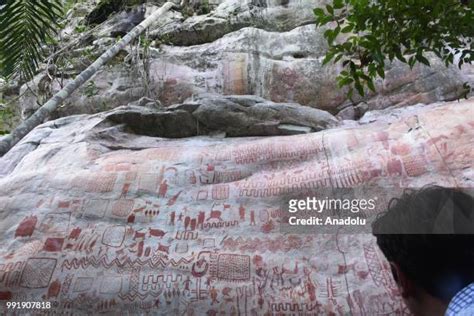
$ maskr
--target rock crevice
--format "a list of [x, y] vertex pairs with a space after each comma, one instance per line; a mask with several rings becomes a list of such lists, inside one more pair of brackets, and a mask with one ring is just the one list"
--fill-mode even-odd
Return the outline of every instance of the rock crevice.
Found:
[[182, 104], [178, 104], [163, 110], [154, 110], [136, 106], [121, 107], [106, 115], [108, 120], [117, 124], [124, 124], [125, 127], [138, 134], [158, 137], [177, 138], [219, 133], [223, 133], [227, 136], [233, 137], [252, 136], [266, 136], [289, 135], [314, 132], [337, 126], [339, 121], [330, 114], [321, 110], [313, 109], [296, 104], [282, 103], [275, 103], [255, 96], [223, 96], [207, 94], [198, 96]]

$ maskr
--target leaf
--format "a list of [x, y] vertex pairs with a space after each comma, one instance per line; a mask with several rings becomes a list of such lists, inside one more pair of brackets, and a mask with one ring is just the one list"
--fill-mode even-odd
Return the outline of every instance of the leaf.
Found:
[[329, 29], [327, 30], [323, 33], [323, 36], [327, 39], [330, 37], [333, 31], [334, 30]]
[[464, 95], [463, 93], [462, 98], [468, 99], [468, 95], [469, 95], [472, 89], [472, 87], [468, 84], [470, 83], [465, 82], [463, 85]]
[[335, 64], [342, 59], [343, 55], [341, 52], [340, 54], [338, 54], [334, 60], [334, 62]]
[[344, 7], [344, 0], [334, 0], [333, 3], [334, 10], [335, 9], [340, 9]]
[[313, 11], [313, 12], [317, 17], [321, 17], [325, 15], [325, 13], [323, 9], [321, 8], [315, 8]]
[[365, 95], [363, 87], [360, 81], [356, 80], [355, 83], [355, 87], [359, 94], [359, 95], [363, 97]]
[[353, 74], [356, 73], [356, 64], [352, 61], [350, 61], [349, 66], [352, 74], [353, 72]]
[[323, 60], [322, 65], [325, 65], [329, 63], [333, 58], [335, 54], [333, 53], [328, 53]]
[[330, 15], [334, 15], [334, 9], [331, 5], [327, 4], [329, 5], [326, 5], [326, 9]]
[[383, 79], [385, 79], [385, 71], [383, 67], [377, 67], [377, 74]]
[[363, 73], [360, 74], [360, 78], [361, 78], [366, 81], [370, 81], [371, 79], [370, 77]]
[[341, 30], [341, 28], [339, 24], [334, 30], [333, 33], [334, 38], [338, 36]]
[[319, 21], [319, 25], [323, 26], [324, 25], [325, 25], [333, 20], [331, 16], [326, 16], [322, 17]]
[[397, 58], [399, 60], [404, 63], [408, 63], [407, 62], [405, 58], [402, 54], [400, 50], [398, 49], [396, 50], [395, 51], [395, 55]]
[[353, 81], [354, 83], [354, 79], [353, 79], [349, 77], [345, 77], [338, 80], [338, 88], [342, 88], [343, 86], [351, 84]]
[[49, 42], [52, 37], [55, 33], [62, 15], [62, 0], [6, 0], [4, 5], [0, 10], [0, 37], [2, 41], [0, 47], [0, 75], [8, 79], [16, 74], [23, 80], [30, 80], [36, 72], [39, 64], [44, 57], [42, 46]]
[[348, 25], [343, 28], [342, 28], [341, 32], [344, 33], [348, 33], [352, 32], [353, 28], [354, 30], [354, 25], [350, 24], [351, 25]]
[[353, 88], [350, 88], [347, 94], [348, 99], [352, 100], [353, 94]]
[[428, 66], [430, 66], [430, 62], [422, 55], [417, 55], [419, 54], [415, 55], [416, 56], [416, 60]]
[[416, 62], [415, 56], [414, 58], [413, 56], [409, 58], [408, 63], [410, 67], [410, 69], [414, 69], [413, 68]]
[[328, 29], [330, 30], [325, 31], [324, 36], [327, 40], [328, 44], [331, 45], [334, 41], [338, 34], [338, 30], [339, 31], [337, 28], [334, 30]]
[[367, 85], [370, 90], [375, 93], [376, 91], [374, 83], [372, 79], [368, 80], [367, 81]]

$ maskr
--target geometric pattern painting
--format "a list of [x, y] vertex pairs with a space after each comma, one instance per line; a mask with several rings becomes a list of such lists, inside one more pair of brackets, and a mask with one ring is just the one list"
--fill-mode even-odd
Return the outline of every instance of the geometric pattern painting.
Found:
[[289, 197], [302, 198], [331, 190], [366, 187], [365, 195], [377, 198], [381, 207], [366, 217], [374, 216], [402, 188], [417, 188], [433, 183], [453, 187], [473, 187], [474, 139], [474, 102], [463, 101], [402, 110], [391, 116], [379, 115], [321, 132], [294, 136], [231, 138], [200, 137], [168, 140], [131, 134], [118, 127], [103, 123], [106, 113], [67, 119], [60, 124], [49, 122], [37, 128], [0, 160], [0, 301], [0, 314], [6, 314], [5, 301], [38, 301], [51, 303], [51, 313], [62, 315], [118, 314], [203, 315], [408, 315], [386, 262], [370, 233], [347, 232], [307, 233], [280, 230], [285, 218], [284, 205]]

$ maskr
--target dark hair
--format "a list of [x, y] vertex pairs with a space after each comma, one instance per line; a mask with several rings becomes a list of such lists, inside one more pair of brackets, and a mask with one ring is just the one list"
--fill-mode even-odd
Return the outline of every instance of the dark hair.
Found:
[[376, 237], [378, 246], [389, 261], [397, 263], [402, 271], [420, 287], [432, 295], [441, 299], [447, 301], [458, 291], [474, 281], [474, 200], [472, 196], [460, 189], [447, 188], [432, 186], [417, 190], [406, 190], [400, 198], [392, 199], [389, 204], [388, 210], [376, 219], [372, 225], [373, 233]]

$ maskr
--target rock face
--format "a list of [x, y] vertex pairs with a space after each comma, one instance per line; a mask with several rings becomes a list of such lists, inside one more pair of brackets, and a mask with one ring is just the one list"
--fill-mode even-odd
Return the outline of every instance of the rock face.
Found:
[[[321, 30], [317, 30], [314, 25], [306, 25], [284, 33], [270, 32], [255, 28], [245, 28], [227, 35], [213, 43], [189, 47], [178, 47], [170, 46], [162, 47], [151, 64], [151, 75], [162, 89], [157, 92], [161, 101], [165, 104], [173, 104], [197, 92], [208, 91], [225, 94], [254, 94], [278, 102], [293, 102], [337, 113], [347, 105], [346, 91], [337, 89], [335, 78], [339, 70], [337, 66], [322, 66], [326, 48]], [[410, 72], [408, 67], [397, 64], [388, 67], [385, 81], [377, 83], [379, 94], [370, 96], [364, 100], [372, 110], [396, 105], [401, 106], [419, 103], [431, 103], [441, 100], [453, 100], [460, 94], [464, 78], [455, 68], [446, 69], [442, 63], [432, 58], [433, 67], [419, 66]]]
[[[389, 269], [370, 234], [321, 234], [281, 233], [280, 226], [285, 217], [282, 206], [288, 197], [316, 195], [322, 190], [366, 186], [366, 196], [381, 197], [378, 211], [384, 208], [389, 197], [383, 197], [382, 192], [393, 194], [401, 187], [419, 187], [432, 183], [448, 186], [473, 187], [474, 137], [473, 100], [451, 103], [366, 113], [360, 122], [346, 122], [343, 126], [312, 134], [259, 138], [223, 138], [204, 136], [175, 140], [134, 134], [126, 123], [126, 115], [137, 116], [138, 110], [124, 108], [94, 115], [73, 116], [48, 122], [37, 128], [0, 160], [0, 270], [4, 276], [0, 281], [1, 295], [12, 301], [36, 301], [39, 296], [57, 306], [56, 313], [139, 313], [209, 315], [238, 313], [255, 315], [297, 312], [317, 314], [406, 314]], [[266, 103], [278, 113], [280, 106], [256, 98], [232, 96], [219, 101], [222, 108], [231, 108], [232, 116]], [[200, 106], [186, 103], [164, 113], [184, 113], [198, 117], [210, 96], [195, 100]], [[370, 220], [377, 213], [361, 212], [361, 216]], [[123, 119], [118, 123], [110, 118], [115, 115]]]
[[160, 39], [164, 38], [168, 43], [179, 46], [188, 46], [208, 43], [218, 39], [227, 34], [241, 29], [245, 27], [254, 27], [268, 31], [281, 32], [288, 31], [300, 26], [314, 23], [313, 9], [318, 6], [324, 5], [328, 1], [314, 0], [290, 0], [286, 1], [274, 0], [239, 1], [237, 0], [220, 0], [210, 3], [206, 9], [210, 11], [208, 14], [194, 15], [184, 19], [182, 15], [170, 15], [169, 19], [165, 21], [158, 21], [151, 30], [150, 35], [154, 38]]
[[[327, 48], [323, 36], [324, 29], [317, 29], [313, 23], [312, 9], [326, 1], [278, 0], [255, 1], [220, 0], [208, 1], [206, 9], [202, 9], [203, 2], [190, 1], [192, 12], [209, 13], [194, 15], [184, 12], [171, 12], [151, 28], [149, 35], [150, 42], [141, 41], [141, 54], [137, 54], [136, 46], [123, 53], [72, 96], [58, 113], [57, 117], [80, 113], [94, 113], [130, 103], [144, 96], [159, 100], [165, 107], [181, 102], [196, 94], [206, 93], [255, 95], [277, 102], [289, 102], [329, 111], [333, 114], [343, 111], [342, 116], [351, 119], [357, 118], [357, 105], [362, 101], [370, 110], [421, 103], [430, 103], [455, 99], [463, 94], [462, 86], [467, 77], [456, 68], [447, 68], [434, 57], [429, 58], [433, 67], [417, 66], [413, 71], [397, 63], [388, 67], [385, 80], [377, 83], [378, 92], [363, 99], [356, 99], [354, 105], [346, 97], [346, 91], [337, 89], [335, 79], [339, 71], [338, 66], [321, 66]], [[21, 102], [23, 117], [30, 115], [48, 96], [55, 92], [115, 41], [114, 32], [123, 32], [142, 17], [143, 9], [137, 9], [114, 14], [83, 40], [83, 44], [67, 58], [72, 65], [56, 73], [57, 78], [51, 82], [50, 77], [43, 73], [33, 82], [24, 87]], [[157, 7], [148, 5], [145, 16]], [[70, 20], [78, 23], [78, 17]]]
[[[474, 187], [474, 101], [413, 106], [409, 105], [453, 100], [461, 95], [464, 81], [473, 82], [473, 69], [446, 68], [435, 57], [429, 57], [432, 67], [416, 66], [413, 71], [397, 63], [388, 66], [385, 80], [376, 83], [378, 93], [349, 102], [345, 91], [336, 89], [337, 66], [321, 66], [327, 49], [321, 29], [315, 28], [312, 8], [326, 4], [325, 0], [189, 0], [181, 12], [171, 12], [151, 28], [148, 35], [120, 54], [74, 94], [53, 117], [64, 117], [39, 126], [0, 160], [0, 300], [37, 301], [40, 297], [54, 304], [57, 313], [208, 315], [226, 314], [269, 315], [286, 313], [352, 315], [406, 314], [388, 266], [369, 232], [370, 222], [405, 187], [417, 188], [429, 184], [463, 187]], [[66, 39], [77, 40], [81, 19], [98, 26], [67, 54], [65, 67], [42, 72], [18, 91], [23, 118], [29, 117], [43, 103], [129, 30], [165, 1], [157, 0], [126, 9], [121, 4], [142, 4], [142, 0], [102, 1], [98, 5], [89, 0], [76, 6], [62, 35]], [[313, 231], [286, 230], [288, 199], [315, 196], [322, 198], [327, 190], [378, 198], [376, 210], [358, 214], [368, 222], [357, 234], [343, 230]]]
[[223, 133], [227, 136], [233, 137], [244, 136], [272, 136], [308, 133], [322, 130], [338, 125], [338, 120], [329, 113], [295, 104], [274, 103], [255, 96], [222, 96], [208, 95], [199, 96], [182, 104], [178, 104], [163, 110], [152, 110], [137, 106], [122, 107], [107, 116], [107, 119], [115, 123], [123, 124], [136, 133], [143, 135], [173, 138], [196, 136], [211, 133]]

